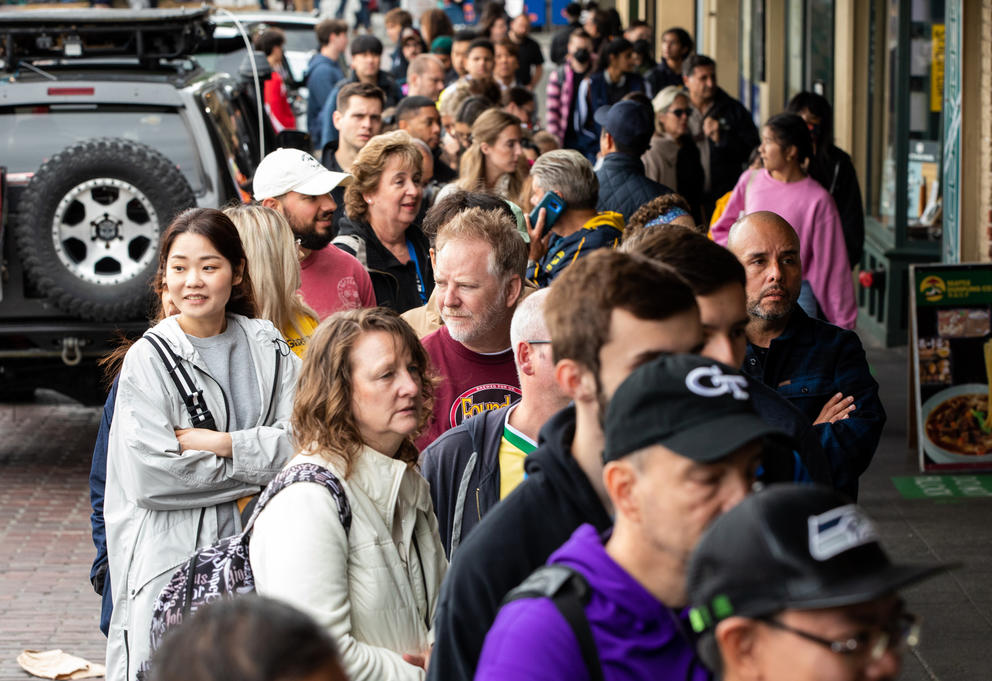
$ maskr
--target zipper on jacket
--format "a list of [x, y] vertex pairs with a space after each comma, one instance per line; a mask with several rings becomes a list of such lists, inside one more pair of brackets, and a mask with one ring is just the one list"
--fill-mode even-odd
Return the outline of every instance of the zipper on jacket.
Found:
[[477, 487], [475, 493], [475, 497], [477, 509], [477, 519], [481, 522], [481, 513], [480, 492], [480, 488]]

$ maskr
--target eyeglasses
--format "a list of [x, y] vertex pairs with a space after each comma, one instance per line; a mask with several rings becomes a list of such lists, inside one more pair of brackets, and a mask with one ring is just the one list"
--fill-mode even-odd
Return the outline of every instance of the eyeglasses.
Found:
[[535, 345], [550, 344], [553, 342], [550, 340], [526, 340], [524, 342], [530, 345]]
[[921, 626], [921, 618], [914, 614], [903, 612], [898, 615], [890, 622], [879, 629], [863, 631], [850, 638], [843, 640], [830, 640], [790, 626], [772, 617], [759, 617], [758, 620], [773, 628], [788, 632], [825, 647], [836, 653], [853, 659], [860, 658], [865, 662], [874, 662], [880, 660], [887, 651], [894, 648], [901, 650], [907, 646], [914, 646], [918, 645]]
[[671, 109], [666, 112], [669, 114], [674, 115], [678, 117], [685, 116], [690, 116], [691, 110], [687, 108], [682, 109]]

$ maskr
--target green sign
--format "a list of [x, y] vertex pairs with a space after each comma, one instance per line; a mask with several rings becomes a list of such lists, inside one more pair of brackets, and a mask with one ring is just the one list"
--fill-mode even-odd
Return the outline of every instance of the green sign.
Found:
[[941, 267], [942, 266], [918, 266], [914, 269], [916, 301], [916, 306], [986, 305], [992, 303], [992, 268], [979, 266]]
[[992, 475], [923, 475], [917, 476], [892, 477], [892, 481], [902, 496], [907, 499], [987, 498], [992, 498]]

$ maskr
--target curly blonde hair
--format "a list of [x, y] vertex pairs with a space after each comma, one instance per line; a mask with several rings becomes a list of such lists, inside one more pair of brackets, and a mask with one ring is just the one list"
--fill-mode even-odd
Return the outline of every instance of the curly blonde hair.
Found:
[[352, 464], [364, 445], [354, 414], [352, 353], [360, 338], [368, 332], [382, 331], [388, 333], [410, 352], [413, 363], [418, 367], [421, 411], [416, 431], [404, 439], [394, 457], [413, 467], [420, 456], [414, 442], [432, 414], [435, 379], [430, 368], [430, 359], [412, 328], [393, 311], [386, 308], [378, 307], [337, 312], [322, 322], [311, 337], [298, 379], [291, 422], [293, 437], [297, 448], [342, 463], [345, 477], [350, 474]]
[[376, 193], [386, 166], [391, 157], [397, 156], [403, 161], [405, 166], [418, 174], [422, 172], [423, 157], [408, 133], [399, 130], [376, 136], [370, 139], [358, 154], [350, 169], [355, 181], [345, 190], [345, 207], [348, 218], [355, 221], [367, 220], [368, 206], [364, 195]]

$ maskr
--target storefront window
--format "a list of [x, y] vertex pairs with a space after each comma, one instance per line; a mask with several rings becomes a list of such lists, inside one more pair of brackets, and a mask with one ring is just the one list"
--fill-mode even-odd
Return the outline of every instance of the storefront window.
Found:
[[941, 178], [944, 32], [944, 0], [890, 0], [886, 21], [876, 23], [877, 28], [885, 31], [884, 77], [886, 85], [881, 125], [885, 142], [880, 167], [874, 169], [879, 184], [869, 210], [889, 229], [898, 233], [897, 241], [931, 241], [940, 239], [940, 184]]
[[787, 0], [787, 23], [786, 100], [803, 90], [813, 91], [833, 102], [834, 40], [834, 0]]

